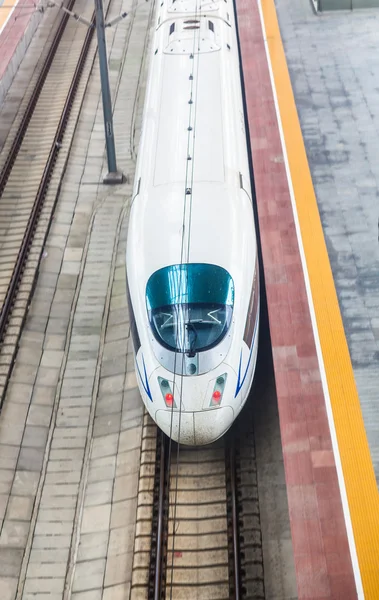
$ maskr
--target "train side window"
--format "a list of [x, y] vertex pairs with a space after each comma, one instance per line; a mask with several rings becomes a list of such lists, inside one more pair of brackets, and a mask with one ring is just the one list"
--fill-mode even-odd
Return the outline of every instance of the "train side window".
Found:
[[169, 30], [169, 35], [171, 35], [175, 30], [175, 23], [172, 23]]
[[211, 31], [214, 32], [214, 26], [213, 22], [209, 21], [208, 22], [208, 26]]

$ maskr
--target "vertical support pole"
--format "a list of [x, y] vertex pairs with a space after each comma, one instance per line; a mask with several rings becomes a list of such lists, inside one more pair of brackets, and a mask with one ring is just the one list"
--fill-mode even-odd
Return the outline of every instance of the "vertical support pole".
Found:
[[123, 179], [122, 173], [117, 170], [115, 147], [113, 125], [113, 119], [111, 99], [108, 70], [105, 35], [105, 28], [103, 6], [102, 0], [95, 0], [96, 20], [96, 26], [98, 42], [98, 50], [100, 70], [103, 109], [105, 133], [107, 155], [108, 167], [108, 172], [103, 181], [106, 184], [122, 183]]

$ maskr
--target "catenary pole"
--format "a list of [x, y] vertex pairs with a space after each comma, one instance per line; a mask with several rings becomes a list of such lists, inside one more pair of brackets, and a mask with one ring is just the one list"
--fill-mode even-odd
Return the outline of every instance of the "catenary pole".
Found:
[[106, 47], [104, 13], [102, 0], [95, 0], [96, 20], [96, 26], [98, 42], [98, 50], [100, 70], [103, 109], [105, 133], [107, 155], [108, 167], [108, 174], [104, 177], [103, 182], [109, 184], [121, 183], [123, 180], [123, 175], [117, 169], [115, 146], [113, 126], [113, 119], [111, 98], [109, 82], [107, 58]]

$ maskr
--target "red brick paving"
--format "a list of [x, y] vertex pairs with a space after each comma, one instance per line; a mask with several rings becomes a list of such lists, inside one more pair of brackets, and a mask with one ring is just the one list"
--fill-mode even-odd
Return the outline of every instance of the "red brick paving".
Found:
[[236, 0], [237, 8], [256, 191], [275, 373], [294, 557], [299, 599], [338, 599], [349, 600], [357, 597], [337, 476], [310, 315], [281, 144], [259, 14], [257, 0]]
[[0, 38], [0, 79], [2, 78], [15, 51], [31, 19], [35, 5], [34, 0], [19, 0], [17, 5], [5, 27], [1, 33]]

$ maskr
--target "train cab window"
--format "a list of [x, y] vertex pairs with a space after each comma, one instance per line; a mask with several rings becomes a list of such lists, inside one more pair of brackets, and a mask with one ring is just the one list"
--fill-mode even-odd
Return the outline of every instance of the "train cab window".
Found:
[[169, 34], [170, 36], [175, 30], [175, 23], [173, 23], [170, 25]]
[[214, 25], [212, 21], [208, 21], [208, 26], [211, 31], [214, 32]]
[[231, 324], [234, 299], [234, 283], [228, 272], [219, 266], [200, 263], [185, 264], [168, 266], [157, 271], [149, 278], [146, 289], [146, 300], [150, 323], [154, 336], [161, 345], [169, 350], [184, 353], [193, 356], [197, 353], [213, 348], [224, 338]]

